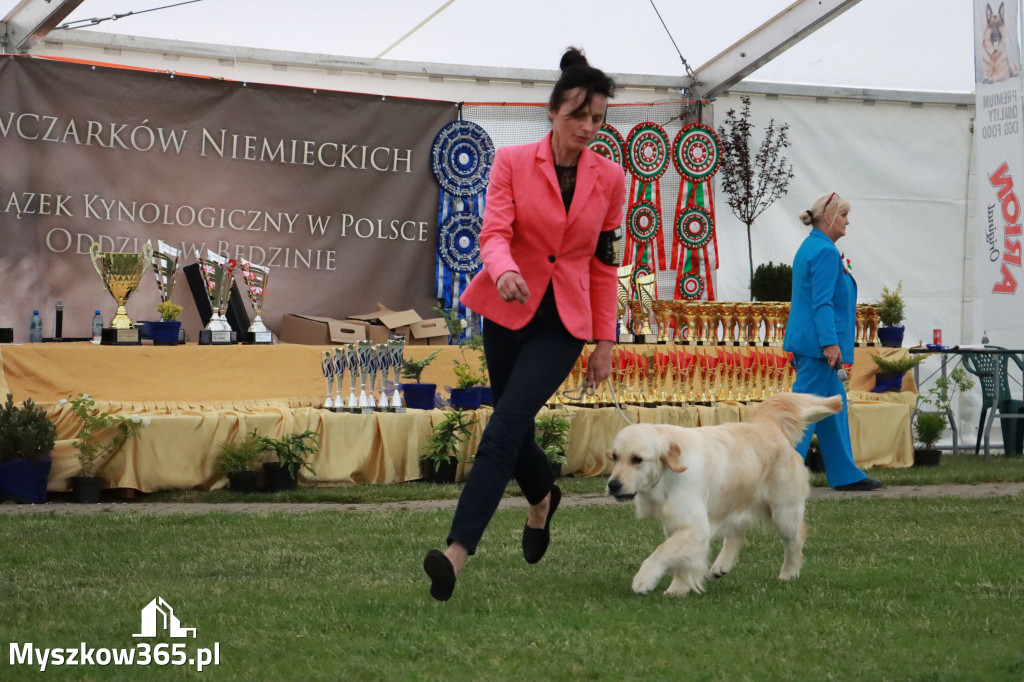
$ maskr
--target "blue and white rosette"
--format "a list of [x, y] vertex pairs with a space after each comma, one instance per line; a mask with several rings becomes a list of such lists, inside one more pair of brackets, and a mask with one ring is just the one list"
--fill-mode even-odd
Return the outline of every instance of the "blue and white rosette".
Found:
[[439, 202], [436, 274], [436, 297], [442, 300], [444, 309], [458, 310], [460, 317], [465, 318], [466, 311], [458, 299], [473, 275], [482, 267], [479, 245], [479, 236], [484, 211], [486, 187], [494, 156], [494, 143], [482, 126], [461, 119], [445, 125], [435, 138], [432, 149], [432, 170], [441, 189]]

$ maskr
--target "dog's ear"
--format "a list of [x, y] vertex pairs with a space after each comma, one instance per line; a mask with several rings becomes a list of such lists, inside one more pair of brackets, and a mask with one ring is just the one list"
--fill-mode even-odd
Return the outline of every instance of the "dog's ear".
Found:
[[610, 460], [612, 459], [612, 451], [613, 450], [609, 449], [605, 451], [605, 457]]
[[666, 453], [662, 455], [661, 459], [664, 465], [677, 473], [682, 473], [687, 470], [687, 467], [681, 464], [680, 457], [682, 453], [679, 445], [675, 441], [669, 440]]

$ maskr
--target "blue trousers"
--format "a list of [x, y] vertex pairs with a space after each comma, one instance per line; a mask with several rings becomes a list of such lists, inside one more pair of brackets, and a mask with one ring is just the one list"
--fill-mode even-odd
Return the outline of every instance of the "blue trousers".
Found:
[[530, 505], [539, 504], [550, 491], [554, 480], [552, 469], [544, 453], [535, 441], [534, 421], [538, 412], [565, 380], [583, 349], [584, 342], [574, 337], [566, 330], [555, 312], [546, 313], [542, 311], [522, 330], [511, 330], [485, 319], [483, 332], [484, 348], [495, 404], [493, 413], [483, 433], [469, 477], [458, 502], [447, 543], [460, 542], [470, 555], [475, 554], [478, 543], [498, 506], [509, 481], [515, 477]]
[[795, 450], [805, 459], [813, 435], [817, 435], [825, 466], [828, 484], [832, 487], [858, 482], [866, 478], [866, 474], [854, 464], [849, 429], [848, 412], [845, 389], [835, 370], [830, 367], [825, 359], [795, 354], [793, 362], [797, 372], [792, 391], [826, 397], [841, 395], [843, 404], [842, 411], [810, 426]]

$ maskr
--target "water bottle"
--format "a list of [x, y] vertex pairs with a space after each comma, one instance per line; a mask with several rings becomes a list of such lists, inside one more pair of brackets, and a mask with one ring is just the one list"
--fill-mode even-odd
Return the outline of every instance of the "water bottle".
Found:
[[29, 341], [32, 343], [42, 342], [42, 322], [38, 310], [34, 310], [31, 320], [29, 337]]
[[100, 311], [96, 309], [92, 322], [92, 342], [96, 344], [101, 343], [103, 324], [103, 320]]

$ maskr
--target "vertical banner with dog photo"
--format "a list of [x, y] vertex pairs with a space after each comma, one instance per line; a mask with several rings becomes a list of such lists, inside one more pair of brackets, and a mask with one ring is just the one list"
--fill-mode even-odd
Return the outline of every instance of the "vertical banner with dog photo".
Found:
[[981, 327], [997, 345], [1011, 345], [1024, 334], [1024, 318], [1019, 314], [1024, 307], [1024, 269], [1022, 265], [1022, 200], [1024, 185], [1024, 107], [1019, 30], [1020, 0], [1012, 0], [996, 3], [989, 0], [974, 0], [975, 33], [977, 188], [980, 218], [974, 228], [977, 297], [981, 300]]

